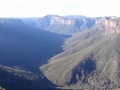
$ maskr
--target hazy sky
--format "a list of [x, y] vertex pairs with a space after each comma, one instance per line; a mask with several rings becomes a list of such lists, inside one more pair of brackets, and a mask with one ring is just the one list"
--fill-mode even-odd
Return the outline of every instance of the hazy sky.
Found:
[[83, 15], [91, 17], [102, 16], [120, 16], [120, 1], [118, 0], [0, 0], [0, 17], [41, 17], [49, 14], [50, 15], [52, 14], [64, 16], [62, 15]]

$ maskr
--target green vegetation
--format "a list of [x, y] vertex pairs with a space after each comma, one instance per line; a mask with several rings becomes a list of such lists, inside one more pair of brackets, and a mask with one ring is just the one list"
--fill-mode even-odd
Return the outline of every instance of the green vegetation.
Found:
[[[0, 19], [0, 77], [0, 86], [5, 88], [7, 90], [33, 90], [64, 89], [71, 89], [94, 90], [120, 90], [120, 18], [105, 18], [107, 17], [94, 19], [92, 18], [86, 18], [84, 19], [80, 18], [78, 19], [73, 17], [75, 23], [71, 24], [67, 18], [56, 16], [49, 15], [42, 18], [37, 18], [21, 19], [23, 20], [17, 19]], [[61, 24], [61, 20], [68, 20], [67, 24]], [[73, 34], [71, 36], [67, 35], [55, 34], [56, 33]], [[36, 29], [41, 28], [46, 30]], [[26, 22], [25, 25], [22, 21]], [[30, 27], [26, 25], [32, 25]], [[33, 27], [38, 27], [34, 29]], [[54, 31], [55, 33], [50, 33]]]
[[72, 89], [79, 89], [94, 90], [98, 89], [101, 90], [112, 89], [116, 89], [120, 88], [120, 71], [119, 67], [120, 59], [120, 43], [119, 38], [120, 40], [120, 35], [119, 33], [115, 33], [107, 35], [104, 35], [105, 29], [106, 28], [98, 29], [101, 27], [95, 26], [91, 28], [91, 30], [75, 34], [70, 38], [65, 41], [65, 45], [63, 46], [64, 52], [61, 53], [55, 56], [48, 61], [50, 62], [46, 64], [39, 68], [43, 71], [43, 72], [46, 77], [52, 82], [58, 85], [63, 87], [61, 88]]
[[[50, 90], [54, 89], [53, 87], [54, 85], [48, 81], [47, 80], [44, 76], [37, 74], [33, 73], [29, 71], [22, 70], [17, 68], [13, 68], [5, 66], [0, 65], [0, 84], [1, 86], [6, 88], [6, 90], [46, 90], [50, 89]], [[5, 89], [0, 89], [0, 90], [4, 90]]]
[[18, 66], [29, 70], [35, 72], [39, 72], [39, 71], [38, 67], [43, 64], [47, 62], [48, 59], [57, 54], [61, 52], [62, 52], [62, 45], [64, 41], [64, 39], [68, 38], [70, 36], [64, 35], [60, 35], [48, 32], [33, 28], [26, 26], [22, 21], [18, 19], [1, 19], [2, 22], [4, 20], [4, 23], [0, 24], [0, 64], [7, 66]]

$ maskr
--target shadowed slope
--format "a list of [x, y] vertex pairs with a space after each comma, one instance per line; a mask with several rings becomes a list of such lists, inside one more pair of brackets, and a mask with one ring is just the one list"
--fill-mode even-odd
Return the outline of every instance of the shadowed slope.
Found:
[[13, 68], [5, 66], [0, 65], [0, 85], [6, 89], [7, 90], [49, 90], [47, 89], [52, 90], [54, 89], [54, 85], [52, 85], [49, 81], [49, 84], [47, 80], [44, 76], [37, 74], [33, 73], [29, 71], [21, 70], [18, 68]]
[[64, 39], [68, 37], [69, 36], [61, 35], [60, 35], [37, 29], [26, 26], [21, 20], [17, 19], [0, 19], [0, 62], [2, 65], [13, 66], [20, 66], [20, 67], [28, 69], [34, 71], [34, 72], [37, 71], [37, 67], [41, 65], [47, 61], [48, 59], [57, 54], [61, 52], [62, 52], [62, 47], [61, 47], [64, 41]]

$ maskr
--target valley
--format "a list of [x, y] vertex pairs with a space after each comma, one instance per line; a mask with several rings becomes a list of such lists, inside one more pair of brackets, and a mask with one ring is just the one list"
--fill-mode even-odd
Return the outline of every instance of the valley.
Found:
[[[38, 90], [43, 89], [41, 90], [66, 89], [71, 89], [94, 90], [108, 90], [106, 89], [115, 90], [119, 90], [120, 88], [120, 30], [120, 17], [101, 17], [93, 18], [82, 16], [64, 16], [64, 17], [56, 15], [49, 15], [39, 18], [1, 18], [0, 21], [0, 72], [1, 70], [0, 77], [0, 86], [9, 90], [15, 89], [20, 90], [27, 90], [25, 89], [34, 90]], [[12, 87], [12, 85], [15, 86], [16, 87]]]

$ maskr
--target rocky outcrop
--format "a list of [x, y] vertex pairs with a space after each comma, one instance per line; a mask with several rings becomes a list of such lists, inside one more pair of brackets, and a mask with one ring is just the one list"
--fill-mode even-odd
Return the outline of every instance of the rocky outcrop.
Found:
[[120, 33], [120, 18], [116, 17], [112, 17], [106, 18], [108, 17], [104, 17], [100, 18], [100, 19], [96, 21], [94, 26], [100, 29], [100, 30], [104, 30], [104, 35], [106, 35], [114, 33]]
[[75, 20], [66, 20], [57, 18], [53, 18], [50, 22], [50, 24], [67, 24], [68, 25], [75, 24]]

